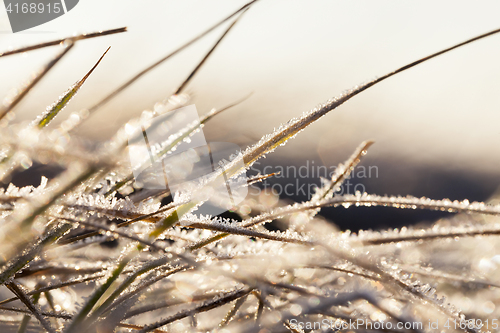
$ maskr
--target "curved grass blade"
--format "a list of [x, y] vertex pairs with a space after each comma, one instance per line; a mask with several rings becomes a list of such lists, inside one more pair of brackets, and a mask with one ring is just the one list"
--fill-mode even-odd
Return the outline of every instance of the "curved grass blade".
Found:
[[[46, 317], [57, 318], [68, 320], [69, 320], [73, 317], [72, 316], [65, 314], [54, 313], [46, 312], [40, 312], [40, 314]], [[33, 316], [32, 312], [28, 310], [10, 307], [6, 307], [0, 306], [0, 310], [13, 312], [18, 313], [22, 313]]]
[[[140, 243], [136, 250], [129, 253], [123, 258], [103, 285], [96, 289], [68, 327], [64, 332], [73, 332], [74, 329], [83, 327], [86, 328], [90, 325], [92, 325], [101, 313], [115, 306], [117, 302], [113, 303], [114, 300], [139, 276], [147, 272], [167, 263], [171, 259], [167, 257], [164, 257], [148, 263], [142, 266], [122, 282], [118, 288], [99, 306], [90, 314], [92, 310], [96, 305], [98, 301], [102, 298], [111, 285], [119, 278], [124, 269], [137, 253], [137, 251], [140, 251], [145, 248]], [[158, 276], [155, 274], [156, 278], [162, 278], [182, 270], [186, 268], [186, 265], [181, 265], [169, 271], [165, 274]], [[135, 293], [129, 293], [128, 296], [133, 296]], [[136, 293], [139, 292], [139, 288], [137, 288]]]
[[[63, 332], [72, 332], [76, 329], [86, 328], [93, 324], [98, 316], [104, 311], [112, 308], [122, 301], [118, 301], [112, 304], [112, 303], [135, 279], [135, 278], [168, 262], [170, 258], [166, 257], [158, 259], [152, 262], [147, 263], [142, 266], [127, 278], [123, 282], [105, 302], [95, 309], [89, 317], [89, 314], [112, 284], [118, 279], [126, 266], [134, 257], [137, 252], [131, 252], [122, 259], [118, 265], [113, 271], [104, 284], [97, 288], [87, 301], [80, 311], [73, 317], [73, 321], [71, 323]], [[156, 279], [161, 279], [177, 272], [184, 270], [187, 265], [181, 265], [170, 270], [158, 276], [155, 272]], [[137, 288], [135, 291], [123, 296], [132, 296], [139, 292], [141, 288]], [[138, 248], [139, 251], [144, 248], [139, 245]], [[147, 283], [141, 286], [146, 289]]]
[[460, 201], [456, 200], [452, 201], [448, 199], [436, 200], [424, 197], [420, 198], [409, 196], [404, 197], [398, 196], [382, 196], [363, 193], [364, 194], [338, 196], [324, 201], [309, 207], [318, 206], [343, 206], [347, 208], [353, 205], [358, 206], [379, 206], [392, 207], [402, 209], [418, 209], [437, 210], [452, 213], [474, 213], [490, 215], [500, 215], [500, 205], [491, 205], [480, 202], [474, 202], [470, 203], [468, 200]]
[[[108, 308], [104, 310], [104, 315], [110, 310], [114, 309], [118, 305], [127, 299], [141, 293], [148, 288], [158, 282], [176, 273], [188, 270], [192, 268], [192, 266], [184, 265], [179, 265], [164, 273], [159, 275], [155, 274], [153, 278], [151, 273], [150, 276], [151, 278], [145, 277], [143, 281], [141, 281], [140, 285], [131, 291], [127, 293], [125, 293], [118, 297], [116, 299]], [[134, 313], [131, 312], [126, 314], [125, 318], [129, 318], [141, 314], [134, 311]], [[155, 310], [149, 307], [146, 310], [146, 312]], [[144, 310], [144, 308], [141, 309]]]
[[[89, 315], [99, 301], [104, 295], [110, 287], [119, 277], [129, 263], [137, 254], [145, 248], [141, 242], [137, 247], [124, 256], [108, 278], [105, 283], [94, 291], [85, 304], [74, 318], [74, 319], [64, 332], [68, 333], [82, 327], [86, 328], [94, 322], [96, 317], [100, 314], [104, 306], [110, 306], [115, 297], [116, 297], [129, 285], [134, 281], [136, 277], [154, 268], [150, 266], [157, 263], [147, 264], [138, 270], [122, 283], [114, 293], [89, 316]], [[169, 260], [169, 258], [161, 258], [158, 262], [165, 260]]]
[[3, 103], [0, 107], [0, 120], [8, 114], [29, 92], [52, 68], [75, 44], [69, 39], [69, 43], [65, 45], [63, 50], [51, 60], [42, 68], [32, 76], [31, 80], [25, 84], [22, 88], [18, 89], [16, 95], [12, 97], [6, 98]]
[[[98, 319], [98, 317], [107, 312], [113, 307], [117, 305], [113, 303], [117, 297], [121, 294], [133, 283], [135, 279], [144, 274], [152, 270], [158, 269], [158, 268], [167, 264], [171, 259], [167, 257], [163, 257], [158, 259], [151, 261], [145, 264], [138, 269], [133, 273], [127, 277], [105, 301], [93, 312], [89, 318], [89, 322], [93, 322]], [[181, 268], [176, 268], [174, 271], [176, 272], [181, 270]]]
[[360, 93], [377, 84], [393, 76], [431, 59], [465, 45], [489, 36], [499, 33], [500, 29], [496, 29], [481, 35], [472, 38], [417, 60], [382, 76], [373, 80], [355, 87], [347, 92], [304, 114], [299, 118], [290, 120], [286, 125], [280, 128], [274, 134], [263, 137], [258, 144], [248, 149], [244, 156], [244, 163], [249, 166], [258, 159], [277, 148], [279, 145], [283, 144], [289, 139], [293, 137], [312, 123]]
[[[300, 117], [289, 120], [286, 124], [281, 126], [273, 133], [265, 136], [256, 144], [248, 148], [241, 157], [236, 159], [221, 173], [214, 180], [219, 181], [220, 177], [226, 177], [230, 178], [238, 175], [242, 173], [256, 161], [285, 143], [307, 127], [328, 113], [360, 93], [377, 84], [395, 75], [433, 58], [470, 43], [500, 32], [500, 28], [470, 39], [415, 61], [373, 80], [355, 87], [339, 96], [330, 100], [316, 108], [310, 111], [305, 113]], [[177, 211], [178, 216], [182, 217], [183, 213], [192, 211], [199, 203], [190, 202], [178, 208]], [[160, 235], [167, 228], [177, 222], [166, 218], [164, 226], [160, 225], [150, 236]], [[245, 168], [238, 167], [242, 158]]]
[[98, 37], [119, 33], [126, 32], [128, 28], [124, 27], [120, 27], [122, 28], [117, 28], [113, 29], [78, 35], [77, 36], [69, 37], [52, 41], [36, 44], [31, 46], [23, 47], [13, 50], [0, 53], [0, 57], [5, 56], [21, 53], [37, 49], [43, 48], [60, 44], [67, 40], [71, 40], [73, 42], [80, 40]]
[[[65, 333], [73, 332], [77, 329], [86, 328], [94, 321], [94, 317], [92, 314], [89, 318], [89, 315], [99, 301], [109, 289], [114, 282], [119, 278], [127, 265], [135, 257], [137, 253], [141, 251], [146, 247], [140, 242], [136, 249], [130, 252], [122, 258], [105, 282], [105, 283], [95, 290], [78, 313], [74, 317], [72, 321], [64, 331]], [[135, 278], [137, 276], [144, 273], [153, 268], [155, 268], [150, 266], [156, 264], [156, 262], [143, 266], [144, 272], [140, 269], [131, 276], [131, 278], [126, 280], [121, 286], [124, 289], [115, 292], [121, 293]], [[109, 306], [113, 300], [108, 298], [104, 303], [95, 310], [96, 314], [100, 313], [103, 305]], [[159, 262], [162, 260], [169, 260], [168, 256], [167, 258], [161, 258]], [[111, 296], [116, 297], [117, 295], [112, 294]]]
[[209, 230], [218, 231], [233, 235], [240, 235], [245, 236], [265, 239], [282, 242], [309, 245], [314, 245], [314, 243], [305, 238], [301, 237], [297, 234], [298, 235], [292, 235], [292, 233], [277, 231], [270, 232], [266, 231], [261, 231], [263, 232], [256, 231], [229, 223], [221, 222], [208, 221], [206, 222], [196, 222], [192, 223], [190, 222], [182, 224], [183, 226], [193, 228]]
[[76, 94], [82, 86], [87, 79], [97, 67], [110, 48], [109, 46], [108, 48], [93, 67], [89, 70], [85, 76], [72, 87], [55, 103], [51, 106], [48, 107], [46, 112], [41, 116], [41, 120], [39, 120], [37, 125], [40, 129], [48, 125], [62, 109], [66, 108], [65, 107]]

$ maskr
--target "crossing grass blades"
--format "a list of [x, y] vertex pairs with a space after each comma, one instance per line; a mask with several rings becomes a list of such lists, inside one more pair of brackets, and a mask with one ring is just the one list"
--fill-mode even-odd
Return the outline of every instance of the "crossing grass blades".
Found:
[[[63, 109], [84, 85], [86, 79], [101, 66], [109, 66], [104, 53], [90, 70], [31, 123], [13, 123], [16, 106], [65, 57], [78, 57], [70, 51], [76, 43], [85, 43], [87, 38], [109, 38], [112, 45], [113, 34], [127, 32], [125, 28], [80, 35], [2, 53], [1, 58], [44, 47], [53, 47], [56, 55], [12, 95], [6, 98], [0, 109], [0, 181], [7, 182], [18, 170], [29, 170], [35, 162], [56, 166], [63, 171], [51, 180], [42, 177], [40, 185], [19, 188], [11, 184], [0, 192], [0, 332], [304, 332], [327, 330], [352, 330], [356, 321], [355, 331], [414, 332], [436, 331], [434, 325], [439, 322], [439, 330], [473, 332], [498, 331], [500, 312], [500, 287], [487, 273], [493, 263], [484, 261], [484, 250], [499, 254], [500, 207], [479, 202], [436, 200], [426, 198], [378, 196], [374, 194], [335, 195], [342, 184], [374, 142], [364, 141], [307, 202], [288, 204], [281, 202], [270, 210], [250, 196], [232, 210], [241, 216], [236, 220], [191, 214], [203, 203], [186, 196], [168, 203], [166, 190], [140, 196], [133, 187], [133, 176], [126, 167], [128, 161], [126, 124], [101, 148], [92, 150], [75, 136], [73, 131], [91, 115], [99, 117], [98, 110], [143, 76], [226, 22], [231, 22], [220, 38], [174, 93], [153, 111], [146, 111], [142, 116], [158, 116], [188, 104], [190, 99], [183, 90], [223, 39], [256, 0], [252, 1], [136, 75], [89, 108], [64, 115]], [[244, 151], [214, 178], [240, 176], [257, 160], [269, 154], [321, 118], [361, 92], [397, 74], [470, 43], [497, 33], [500, 29], [489, 32], [435, 53], [354, 88], [283, 124]], [[317, 214], [322, 208], [334, 206], [384, 206], [402, 209], [428, 209], [458, 213], [427, 228], [379, 231], [341, 232]], [[168, 138], [157, 158], [163, 158], [221, 112], [231, 108], [239, 102], [206, 113], [197, 126], [180, 129], [175, 138]], [[269, 231], [265, 225], [278, 219], [287, 229], [283, 231]], [[56, 116], [67, 117], [58, 127], [48, 126]], [[258, 181], [274, 175], [259, 175], [248, 182]], [[114, 242], [114, 246], [103, 249], [102, 241]]]

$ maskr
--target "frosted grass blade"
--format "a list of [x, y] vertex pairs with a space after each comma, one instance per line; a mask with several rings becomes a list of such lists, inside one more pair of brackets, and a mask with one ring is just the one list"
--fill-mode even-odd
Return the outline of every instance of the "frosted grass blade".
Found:
[[11, 282], [6, 284], [7, 288], [9, 288], [26, 306], [29, 310], [38, 320], [42, 326], [47, 332], [51, 333], [55, 333], [55, 331], [50, 324], [43, 315], [39, 311], [31, 300], [26, 295], [22, 289], [18, 286], [16, 282]]
[[252, 291], [252, 288], [243, 288], [226, 294], [220, 297], [216, 297], [214, 300], [208, 301], [194, 308], [181, 311], [165, 319], [150, 325], [145, 326], [139, 333], [149, 332], [175, 321], [176, 321], [194, 314], [207, 311], [217, 307], [221, 305], [226, 304], [242, 297], [246, 295]]
[[110, 48], [110, 46], [104, 53], [93, 67], [89, 70], [85, 76], [60, 97], [60, 99], [52, 105], [47, 108], [46, 112], [38, 118], [41, 118], [38, 122], [37, 126], [40, 128], [47, 126], [55, 117], [71, 100], [76, 94], [88, 78], [96, 68], [99, 64]]
[[[246, 149], [242, 156], [243, 162], [247, 169], [255, 162], [267, 154], [274, 151], [278, 147], [285, 144], [289, 139], [294, 137], [303, 130], [310, 125], [355, 96], [373, 86], [395, 75], [433, 58], [470, 43], [500, 32], [500, 28], [470, 39], [443, 50], [437, 52], [426, 57], [422, 58], [373, 80], [355, 87], [339, 96], [334, 98], [304, 114], [300, 117], [291, 119], [285, 124], [281, 125], [274, 133], [263, 136], [258, 143]], [[239, 175], [246, 170], [239, 168], [239, 158], [231, 162], [225, 170], [225, 176], [230, 178]], [[193, 210], [199, 203], [190, 202], [177, 209], [180, 218], [186, 212]], [[153, 236], [159, 234], [176, 222], [170, 220], [163, 226], [159, 226], [157, 230], [151, 234]], [[219, 179], [213, 178], [217, 181]]]

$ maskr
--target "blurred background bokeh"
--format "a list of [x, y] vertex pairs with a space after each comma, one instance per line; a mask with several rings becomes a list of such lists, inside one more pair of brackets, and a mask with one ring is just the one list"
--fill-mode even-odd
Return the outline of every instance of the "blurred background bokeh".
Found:
[[[420, 1], [416, 2], [319, 0], [315, 1], [261, 0], [255, 4], [229, 34], [186, 89], [201, 115], [216, 107], [222, 107], [254, 92], [248, 100], [212, 120], [204, 129], [207, 140], [233, 142], [244, 148], [280, 124], [353, 86], [386, 73], [419, 58], [477, 35], [499, 27], [500, 1]], [[500, 184], [500, 36], [493, 36], [439, 57], [396, 76], [364, 92], [311, 126], [253, 169], [276, 171], [278, 166], [336, 165], [346, 159], [361, 141], [372, 138], [376, 143], [362, 163], [377, 168], [377, 176], [352, 180], [362, 184], [368, 193], [413, 195], [456, 199], [489, 200]], [[78, 33], [127, 26], [128, 33], [81, 41], [42, 81], [17, 108], [16, 121], [29, 120], [39, 114], [72, 84], [82, 77], [109, 45], [111, 50], [68, 107], [51, 126], [62, 121], [69, 112], [91, 106], [136, 73], [243, 5], [246, 1], [224, 0], [198, 1], [130, 0], [80, 0], [78, 6], [58, 19], [20, 33], [11, 34], [5, 10], [0, 10], [0, 50], [56, 39]], [[96, 141], [106, 140], [127, 120], [170, 95], [224, 31], [226, 24], [141, 79], [97, 112], [78, 130], [78, 134]], [[402, 211], [386, 208], [330, 208], [324, 214], [345, 229], [391, 227], [435, 219], [445, 213]], [[57, 52], [57, 46], [0, 59], [0, 96], [4, 96], [14, 87], [18, 86]], [[278, 178], [267, 183], [295, 183], [296, 179]], [[298, 182], [320, 184], [317, 176], [311, 176]], [[299, 190], [290, 197], [299, 201], [307, 199]]]

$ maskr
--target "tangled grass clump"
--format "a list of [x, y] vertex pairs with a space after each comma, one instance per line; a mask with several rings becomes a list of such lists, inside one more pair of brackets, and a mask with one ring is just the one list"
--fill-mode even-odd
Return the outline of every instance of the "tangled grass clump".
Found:
[[[151, 118], [186, 105], [190, 99], [182, 91], [240, 17], [256, 1], [253, 1], [138, 74], [91, 108], [72, 113], [56, 130], [46, 126], [62, 111], [103, 59], [104, 54], [92, 69], [31, 124], [10, 123], [15, 107], [57, 62], [68, 54], [74, 44], [89, 38], [124, 32], [124, 28], [83, 35], [3, 53], [0, 57], [59, 44], [61, 49], [28, 83], [6, 99], [0, 109], [0, 181], [8, 180], [18, 170], [31, 168], [33, 162], [58, 166], [63, 171], [52, 180], [43, 178], [40, 185], [19, 188], [11, 184], [0, 191], [0, 296], [0, 332], [206, 332], [240, 332], [369, 331], [464, 331], [469, 332], [498, 331], [500, 310], [499, 273], [499, 247], [493, 236], [500, 233], [500, 206], [468, 201], [433, 200], [426, 198], [377, 196], [365, 193], [338, 196], [336, 192], [374, 142], [364, 141], [307, 202], [288, 204], [281, 201], [272, 210], [250, 195], [231, 209], [239, 219], [195, 215], [202, 202], [192, 193], [172, 197], [168, 190], [147, 191], [136, 184], [128, 164], [126, 124], [100, 149], [91, 149], [71, 134], [85, 119], [143, 75], [224, 23], [237, 17], [175, 93], [152, 112], [143, 113], [142, 118]], [[471, 39], [421, 59], [359, 86], [284, 124], [239, 154], [221, 170], [215, 172], [208, 182], [241, 176], [254, 162], [277, 149], [311, 124], [363, 91], [396, 74], [476, 40], [498, 33], [499, 29]], [[340, 231], [317, 214], [325, 206], [374, 206], [378, 205], [406, 209], [429, 209], [460, 213], [424, 229], [405, 228], [383, 232], [361, 231], [356, 235]], [[162, 142], [156, 158], [165, 158], [210, 120], [225, 109], [209, 111], [197, 124], [183, 128]], [[284, 229], [271, 231], [265, 225], [277, 220]], [[252, 183], [274, 175], [259, 175], [246, 181]]]

